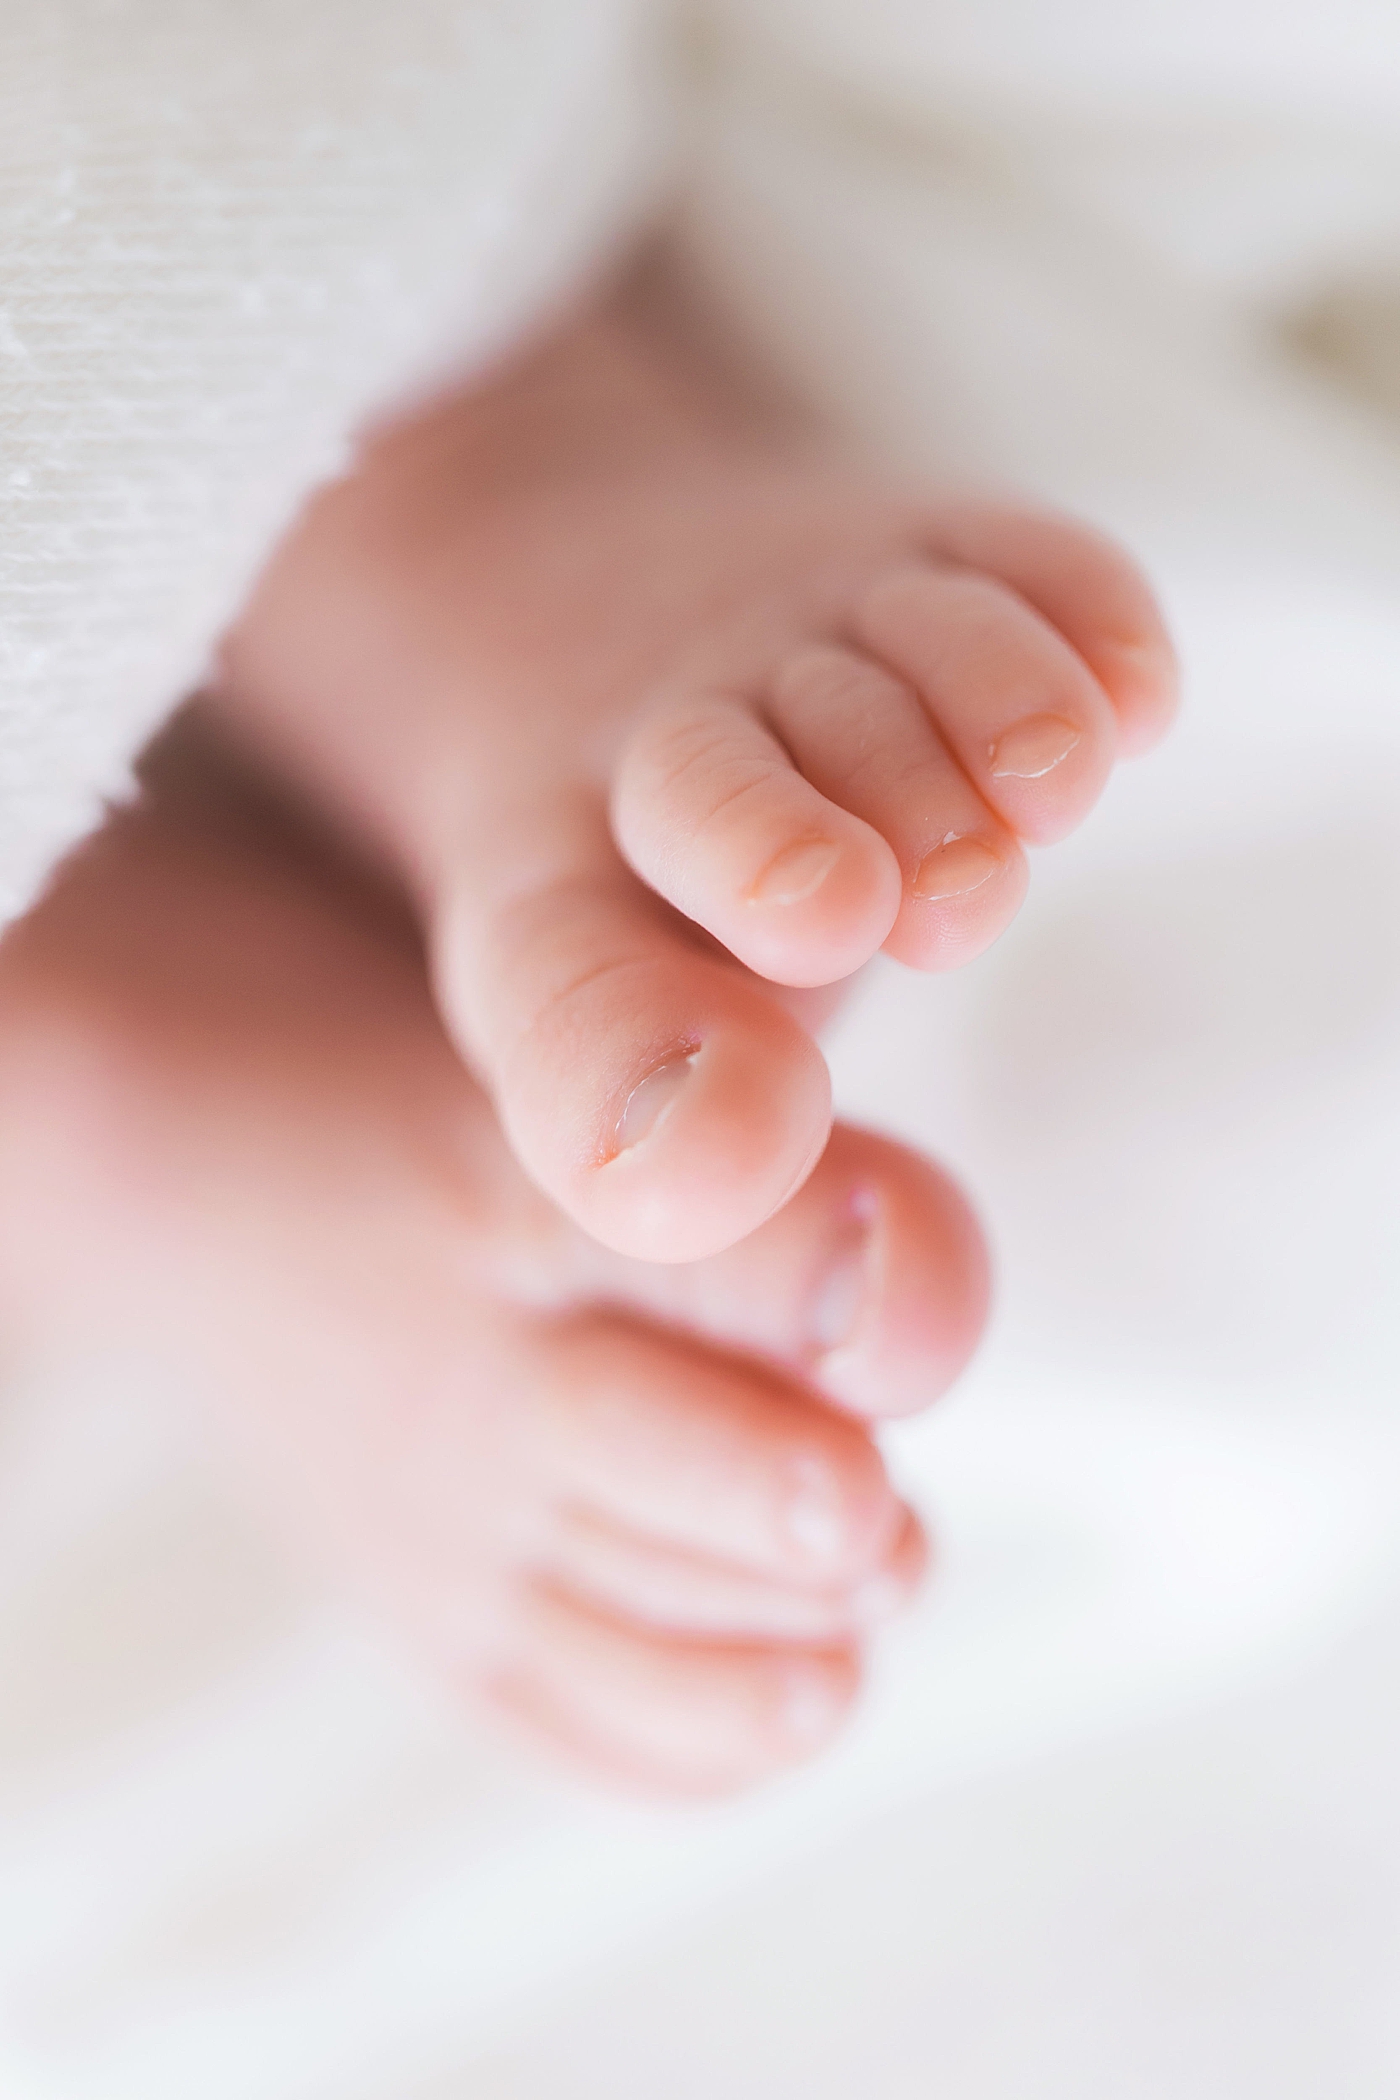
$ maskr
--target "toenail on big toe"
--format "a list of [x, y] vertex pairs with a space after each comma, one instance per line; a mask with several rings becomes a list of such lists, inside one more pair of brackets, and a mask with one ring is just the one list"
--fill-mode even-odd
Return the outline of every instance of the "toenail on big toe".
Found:
[[920, 900], [933, 901], [971, 893], [988, 881], [1002, 866], [1000, 858], [991, 847], [978, 839], [950, 834], [921, 861], [913, 880], [911, 893]]
[[699, 1052], [692, 1052], [661, 1065], [641, 1080], [628, 1097], [617, 1126], [615, 1143], [618, 1154], [637, 1146], [655, 1131], [670, 1110], [693, 1066]]
[[857, 1187], [848, 1200], [837, 1247], [809, 1309], [808, 1326], [812, 1342], [819, 1357], [827, 1359], [852, 1344], [870, 1288], [871, 1230], [879, 1205], [873, 1190]]
[[815, 1347], [824, 1356], [850, 1341], [865, 1293], [866, 1277], [865, 1250], [863, 1244], [844, 1253], [829, 1272], [812, 1307], [810, 1326]]
[[787, 847], [768, 864], [749, 890], [748, 901], [752, 903], [785, 905], [803, 901], [820, 887], [840, 855], [840, 847], [829, 840], [807, 839]]
[[989, 746], [990, 771], [993, 778], [1038, 779], [1049, 773], [1071, 753], [1081, 741], [1081, 731], [1063, 718], [1049, 714], [1032, 716], [1016, 724]]

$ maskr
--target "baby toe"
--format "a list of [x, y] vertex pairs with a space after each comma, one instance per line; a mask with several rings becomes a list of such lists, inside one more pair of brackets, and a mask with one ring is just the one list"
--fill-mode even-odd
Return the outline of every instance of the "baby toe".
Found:
[[614, 1781], [679, 1795], [711, 1795], [750, 1785], [820, 1751], [842, 1725], [859, 1689], [860, 1665], [853, 1646], [816, 1649], [684, 1640], [660, 1634], [542, 1585], [521, 1606], [516, 1655], [487, 1688], [499, 1705], [546, 1740]]
[[1168, 730], [1179, 704], [1179, 671], [1175, 649], [1151, 588], [1131, 556], [1106, 535], [1070, 517], [995, 504], [964, 501], [946, 507], [931, 522], [929, 546], [936, 561], [952, 561], [1000, 579], [1045, 618], [1081, 656], [1110, 697], [1118, 720], [1120, 755], [1134, 756], [1152, 747]]
[[882, 945], [900, 907], [900, 875], [885, 840], [850, 809], [813, 786], [746, 697], [719, 690], [667, 696], [646, 713], [621, 757], [612, 794], [613, 831], [623, 855], [647, 884], [711, 933], [748, 967], [774, 982], [802, 986], [832, 983], [851, 974]]
[[925, 1570], [927, 1551], [922, 1528], [912, 1511], [907, 1511], [881, 1562], [847, 1583], [821, 1586], [775, 1581], [711, 1556], [680, 1550], [577, 1510], [562, 1514], [548, 1563], [554, 1583], [597, 1608], [623, 1615], [658, 1632], [701, 1638], [814, 1644], [848, 1642], [868, 1634], [903, 1607], [917, 1588]]
[[922, 969], [947, 969], [972, 958], [1001, 933], [1021, 904], [1028, 878], [1024, 858], [1013, 832], [975, 789], [912, 686], [859, 650], [815, 643], [790, 656], [773, 679], [769, 709], [777, 731], [807, 779], [826, 796], [859, 817], [887, 841], [901, 870], [899, 914], [883, 946], [900, 961]]
[[608, 1314], [574, 1316], [545, 1341], [541, 1461], [554, 1479], [559, 1506], [673, 1551], [700, 1556], [777, 1584], [808, 1589], [837, 1589], [859, 1582], [881, 1565], [905, 1518], [869, 1433], [773, 1373]]
[[1075, 828], [1098, 798], [1117, 752], [1117, 728], [1112, 704], [1080, 656], [1046, 620], [1016, 595], [988, 577], [919, 563], [894, 569], [865, 593], [853, 622], [860, 639], [914, 689], [975, 791], [1007, 828], [1033, 843], [1051, 843]]

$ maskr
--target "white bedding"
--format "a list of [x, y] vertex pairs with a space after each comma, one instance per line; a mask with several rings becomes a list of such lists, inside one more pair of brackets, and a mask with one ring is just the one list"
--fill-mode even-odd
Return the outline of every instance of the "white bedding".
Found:
[[0, 32], [0, 922], [22, 906], [54, 857], [94, 822], [103, 797], [121, 792], [131, 755], [204, 670], [210, 646], [307, 489], [344, 465], [357, 424], [445, 371], [477, 362], [591, 268], [639, 212], [662, 161], [660, 102], [645, 0], [393, 0], [48, 0], [5, 7]]

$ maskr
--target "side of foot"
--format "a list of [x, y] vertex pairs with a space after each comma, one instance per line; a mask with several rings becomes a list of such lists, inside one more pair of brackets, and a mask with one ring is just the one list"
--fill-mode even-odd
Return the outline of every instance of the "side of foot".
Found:
[[1090, 810], [1118, 756], [1148, 748], [1170, 722], [1176, 688], [1172, 651], [1149, 591], [1129, 559], [1097, 534], [1062, 518], [980, 501], [927, 502], [878, 486], [739, 394], [696, 351], [684, 327], [627, 293], [567, 325], [489, 382], [379, 437], [355, 474], [325, 493], [275, 558], [227, 650], [222, 708], [389, 858], [422, 903], [441, 1011], [530, 1175], [586, 1230], [616, 1250], [660, 1261], [694, 1259], [733, 1243], [779, 1209], [821, 1157], [831, 1116], [824, 1062], [778, 989], [835, 986], [881, 948], [919, 969], [946, 969], [981, 951], [1014, 916], [1028, 880], [1023, 847], [1062, 839]]

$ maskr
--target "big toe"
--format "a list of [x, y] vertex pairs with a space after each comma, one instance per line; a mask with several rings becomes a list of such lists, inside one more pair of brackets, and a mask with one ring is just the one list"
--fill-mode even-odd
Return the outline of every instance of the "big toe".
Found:
[[742, 1244], [709, 1260], [656, 1272], [627, 1272], [613, 1280], [632, 1301], [725, 1347], [760, 1354], [844, 1410], [871, 1420], [907, 1416], [929, 1405], [954, 1382], [978, 1344], [989, 1302], [989, 1262], [982, 1233], [968, 1201], [951, 1177], [913, 1150], [878, 1134], [837, 1124], [819, 1164], [796, 1197]]
[[693, 1261], [735, 1243], [782, 1206], [817, 1163], [830, 1129], [830, 1092], [825, 1063], [809, 1035], [741, 971], [719, 958], [622, 867], [598, 817], [573, 808], [552, 824], [519, 828], [495, 858], [478, 846], [444, 881], [432, 912], [432, 961], [440, 1007], [459, 1046], [488, 1082], [513, 1150], [529, 1174], [589, 1234], [617, 1252], [659, 1262]]

